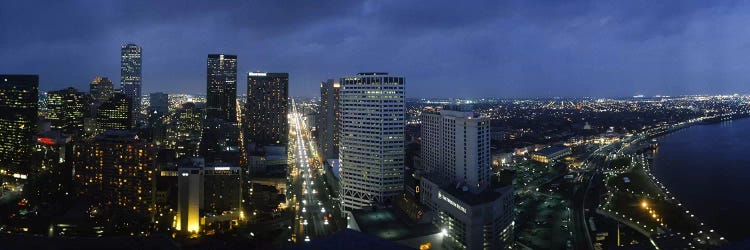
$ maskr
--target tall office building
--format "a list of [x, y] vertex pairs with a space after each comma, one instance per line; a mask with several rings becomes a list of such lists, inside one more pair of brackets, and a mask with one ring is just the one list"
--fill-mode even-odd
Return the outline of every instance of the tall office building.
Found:
[[189, 102], [182, 105], [182, 107], [175, 112], [172, 119], [172, 123], [169, 127], [167, 132], [168, 136], [169, 146], [174, 149], [177, 157], [190, 156], [197, 156], [200, 142], [202, 137], [202, 133], [203, 127], [202, 122], [203, 114], [203, 110], [198, 108], [194, 103]]
[[236, 102], [237, 92], [236, 94], [237, 82], [237, 55], [209, 54], [207, 61], [207, 85], [206, 108], [206, 113], [207, 119], [221, 119], [230, 122], [237, 123]]
[[131, 98], [123, 94], [118, 93], [98, 107], [96, 118], [96, 123], [99, 131], [114, 130], [127, 130], [133, 128], [133, 115], [131, 102], [133, 102]]
[[288, 138], [288, 122], [287, 118], [288, 100], [288, 89], [289, 77], [288, 73], [272, 73], [248, 72], [246, 109], [247, 113], [246, 117], [247, 131], [245, 135], [248, 141], [260, 145], [274, 144], [286, 145]]
[[67, 134], [76, 135], [83, 135], [84, 131], [84, 117], [89, 116], [89, 99], [87, 94], [79, 91], [76, 89], [71, 87], [61, 90], [49, 92], [47, 106], [48, 110], [46, 119], [49, 121], [52, 129], [57, 129]]
[[321, 91], [320, 103], [317, 117], [318, 147], [324, 160], [338, 158], [339, 138], [338, 128], [340, 116], [338, 109], [339, 103], [339, 95], [340, 83], [330, 79], [321, 83], [320, 91]]
[[0, 168], [6, 171], [6, 174], [11, 175], [17, 178], [25, 178], [31, 171], [29, 162], [36, 139], [38, 119], [38, 91], [39, 79], [37, 75], [0, 75]]
[[341, 114], [339, 129], [340, 139], [340, 166], [342, 209], [348, 211], [376, 204], [390, 203], [400, 195], [403, 190], [404, 180], [404, 135], [405, 123], [404, 78], [391, 76], [386, 73], [359, 73], [358, 75], [341, 79], [339, 110]]
[[500, 249], [508, 247], [512, 238], [513, 224], [513, 190], [510, 184], [502, 184], [492, 177], [490, 143], [490, 119], [480, 117], [470, 110], [470, 106], [449, 105], [444, 110], [425, 109], [421, 116], [421, 155], [425, 172], [421, 173], [420, 188], [421, 192], [420, 200], [433, 211], [433, 223], [447, 234], [443, 242], [445, 249]]
[[128, 44], [121, 47], [121, 76], [120, 81], [121, 92], [132, 99], [133, 124], [135, 124], [137, 118], [139, 117], [141, 109], [141, 95], [142, 73], [141, 66], [142, 68], [142, 49], [140, 46], [133, 44]]
[[118, 208], [144, 215], [148, 214], [149, 209], [153, 203], [152, 191], [155, 171], [154, 154], [154, 148], [152, 144], [140, 139], [136, 132], [124, 130], [110, 130], [96, 136], [93, 142], [91, 151], [92, 155], [90, 171], [85, 172], [86, 180], [95, 183], [99, 182], [103, 200], [113, 208]]
[[90, 94], [96, 103], [100, 104], [104, 102], [113, 97], [114, 93], [115, 93], [114, 86], [111, 80], [106, 77], [95, 77], [90, 84], [90, 88], [89, 90]]

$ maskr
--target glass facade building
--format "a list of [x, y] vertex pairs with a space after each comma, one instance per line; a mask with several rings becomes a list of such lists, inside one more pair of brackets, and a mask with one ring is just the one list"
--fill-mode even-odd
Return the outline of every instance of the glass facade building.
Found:
[[50, 121], [50, 127], [53, 129], [57, 129], [67, 134], [76, 135], [83, 135], [84, 131], [84, 117], [90, 117], [89, 113], [90, 102], [87, 94], [71, 87], [62, 90], [49, 92], [47, 105], [48, 109], [46, 120]]
[[237, 55], [209, 54], [207, 61], [207, 84], [206, 111], [207, 119], [221, 119], [230, 122], [237, 123], [236, 105], [237, 71]]
[[132, 110], [134, 118], [132, 122], [135, 124], [135, 119], [141, 111], [141, 96], [142, 74], [142, 49], [140, 46], [133, 44], [129, 44], [121, 46], [121, 77], [120, 81], [121, 87], [121, 92], [132, 99], [133, 110]]

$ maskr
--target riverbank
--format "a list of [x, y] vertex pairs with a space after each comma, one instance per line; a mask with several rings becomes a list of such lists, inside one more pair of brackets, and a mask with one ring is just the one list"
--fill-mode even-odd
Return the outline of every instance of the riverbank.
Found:
[[746, 212], [750, 207], [750, 202], [745, 199], [745, 194], [750, 188], [747, 184], [750, 179], [750, 160], [745, 156], [750, 150], [750, 120], [745, 117], [717, 123], [702, 123], [659, 136], [659, 148], [654, 154], [654, 163], [653, 174], [682, 199], [687, 207], [708, 224], [714, 225], [729, 241], [737, 241], [748, 238], [750, 234], [738, 221], [750, 221], [750, 216]]
[[689, 210], [657, 179], [650, 173], [651, 165], [645, 154], [636, 153], [623, 156], [610, 162], [611, 167], [606, 173], [608, 177], [606, 182], [607, 192], [605, 201], [596, 212], [622, 223], [648, 237], [653, 245], [664, 249], [697, 247], [702, 248], [711, 248], [725, 244], [725, 240], [718, 232], [702, 222]]

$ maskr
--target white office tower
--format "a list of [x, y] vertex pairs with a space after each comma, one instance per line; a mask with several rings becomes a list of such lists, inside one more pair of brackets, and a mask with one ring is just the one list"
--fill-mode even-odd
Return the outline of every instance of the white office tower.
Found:
[[426, 110], [421, 117], [422, 134], [421, 139], [421, 156], [428, 174], [433, 175], [438, 175], [447, 180], [465, 187], [474, 193], [478, 193], [487, 188], [490, 182], [491, 172], [490, 129], [489, 119], [477, 117], [468, 105], [456, 105], [444, 109], [438, 112]]
[[391, 76], [386, 73], [360, 73], [355, 76], [342, 78], [339, 92], [340, 123], [339, 127], [340, 141], [340, 150], [341, 201], [343, 210], [349, 211], [366, 207], [390, 203], [402, 193], [404, 181], [404, 133], [405, 123], [404, 78]]
[[470, 106], [460, 105], [451, 105], [441, 110], [428, 108], [423, 111], [421, 117], [421, 155], [424, 168], [420, 182], [420, 200], [433, 211], [433, 223], [444, 232], [446, 237], [443, 241], [443, 247], [447, 249], [500, 249], [508, 247], [512, 238], [513, 224], [513, 192], [511, 184], [501, 184], [493, 176], [491, 170], [490, 131], [490, 121], [473, 113]]

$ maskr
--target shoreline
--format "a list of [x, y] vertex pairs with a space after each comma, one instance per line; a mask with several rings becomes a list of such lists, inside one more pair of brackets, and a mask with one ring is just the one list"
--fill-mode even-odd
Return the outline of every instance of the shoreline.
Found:
[[[646, 172], [652, 182], [660, 187], [676, 201], [689, 211], [701, 211], [697, 205], [690, 202], [683, 202], [677, 198], [675, 194], [667, 189], [667, 185], [659, 180], [666, 173], [662, 172], [660, 177], [655, 173], [655, 169], [658, 168], [662, 171], [666, 169], [678, 167], [663, 162], [657, 166], [656, 159], [658, 157], [658, 148], [662, 147], [661, 142], [659, 145], [651, 154], [649, 161], [649, 166]], [[743, 114], [718, 117], [698, 122], [666, 132], [650, 138], [655, 139], [659, 142], [664, 138], [671, 136], [684, 129], [691, 128], [697, 125], [704, 126], [720, 125], [723, 123], [744, 120], [750, 118], [750, 114], [747, 113]], [[727, 241], [732, 242], [736, 242], [746, 240], [747, 237], [743, 238], [727, 238]], [[704, 218], [711, 217], [704, 214], [701, 216], [693, 213], [699, 221], [705, 221]], [[713, 228], [717, 228], [717, 224], [722, 224], [716, 220], [709, 222]], [[727, 235], [724, 231], [722, 235]], [[718, 234], [718, 229], [715, 229]]]
[[642, 174], [642, 179], [650, 184], [646, 185], [652, 187], [651, 195], [642, 193], [643, 197], [655, 202], [672, 207], [673, 219], [681, 220], [688, 224], [678, 223], [672, 223], [683, 225], [676, 227], [666, 227], [665, 222], [661, 221], [661, 228], [658, 221], [654, 228], [639, 223], [631, 224], [637, 213], [633, 214], [632, 210], [621, 210], [609, 205], [616, 204], [618, 200], [622, 201], [621, 194], [615, 194], [622, 191], [631, 192], [631, 190], [621, 190], [616, 187], [604, 201], [604, 206], [597, 207], [597, 213], [618, 221], [632, 222], [624, 224], [650, 239], [652, 244], [656, 247], [662, 244], [657, 242], [680, 235], [693, 238], [694, 243], [702, 243], [714, 247], [730, 243], [717, 229], [716, 225], [720, 223], [714, 219], [710, 226], [704, 223], [706, 216], [699, 216], [690, 210], [693, 206], [678, 199], [677, 195], [669, 190], [667, 186], [655, 175], [654, 170], [657, 166], [654, 160], [659, 148], [649, 150], [649, 141], [653, 139], [659, 140], [678, 131], [698, 125], [712, 125], [728, 121], [739, 120], [750, 117], [750, 113], [732, 114], [698, 118], [668, 126], [652, 128], [636, 134], [632, 141], [627, 142], [617, 150], [617, 154], [625, 153], [634, 159], [640, 159], [640, 167], [633, 161], [627, 170], [622, 170], [621, 174], [627, 174], [637, 167]]

